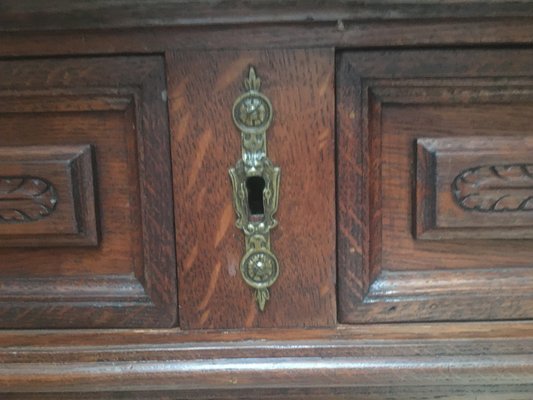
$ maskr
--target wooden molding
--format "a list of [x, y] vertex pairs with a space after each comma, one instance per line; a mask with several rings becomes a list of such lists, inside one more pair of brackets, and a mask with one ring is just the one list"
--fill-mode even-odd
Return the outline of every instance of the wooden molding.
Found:
[[248, 24], [232, 26], [217, 25], [202, 27], [164, 27], [149, 29], [123, 29], [68, 31], [40, 31], [38, 42], [32, 32], [0, 32], [0, 56], [7, 57], [40, 56], [49, 55], [114, 54], [118, 53], [153, 54], [179, 49], [208, 49], [219, 50], [225, 48], [235, 49], [316, 47], [357, 48], [435, 46], [530, 45], [533, 41], [533, 18], [516, 17], [502, 18], [432, 20], [428, 19], [369, 21], [345, 21], [339, 24], [337, 20], [322, 23], [318, 22], [282, 23], [276, 21], [268, 24]]
[[285, 2], [266, 0], [247, 2], [232, 0], [225, 0], [214, 2], [207, 0], [158, 0], [149, 2], [122, 0], [95, 0], [59, 1], [52, 7], [36, 0], [4, 0], [0, 14], [0, 31], [43, 31], [75, 29], [136, 28], [207, 25], [286, 23], [325, 23], [346, 20], [350, 21], [424, 19], [492, 18], [501, 17], [533, 17], [533, 5], [527, 1], [491, 1], [481, 2], [473, 0], [434, 0], [422, 2], [411, 0], [387, 0], [376, 2], [363, 2], [356, 0], [342, 0], [330, 1], [326, 3], [317, 0]]
[[[529, 385], [533, 378], [533, 340], [530, 323], [480, 324], [472, 337], [457, 336], [460, 325], [380, 325], [362, 329], [366, 333], [358, 334], [359, 328], [315, 331], [308, 330], [219, 333], [181, 333], [177, 331], [137, 331], [120, 335], [115, 331], [64, 333], [57, 332], [37, 333], [4, 333], [0, 335], [0, 342], [10, 341], [11, 345], [0, 349], [0, 386], [3, 392], [116, 392], [157, 391], [263, 389], [312, 387], [408, 387], [412, 388], [429, 386], [466, 387], [480, 385]], [[404, 333], [419, 334], [427, 329], [432, 330], [433, 340], [410, 339]], [[510, 330], [520, 337], [507, 337]], [[465, 329], [476, 324], [464, 324]], [[277, 340], [265, 339], [276, 336]], [[375, 334], [369, 339], [371, 330]]]
[[487, 384], [512, 385], [529, 384], [533, 378], [533, 356], [529, 354], [484, 357], [476, 356], [462, 356], [457, 354], [450, 357], [417, 356], [413, 357], [348, 357], [262, 358], [256, 359], [242, 358], [197, 360], [112, 362], [57, 364], [45, 363], [0, 365], [0, 383], [3, 391], [16, 392], [38, 391], [42, 392], [97, 391], [179, 390], [208, 389], [261, 389], [266, 388], [372, 386], [395, 381], [401, 386]]

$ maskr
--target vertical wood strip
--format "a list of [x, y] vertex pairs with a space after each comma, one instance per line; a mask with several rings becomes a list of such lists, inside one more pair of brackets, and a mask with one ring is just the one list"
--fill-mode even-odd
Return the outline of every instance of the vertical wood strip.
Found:
[[[177, 244], [180, 284], [179, 292], [180, 324], [184, 329], [329, 326], [335, 324], [335, 252], [334, 177], [334, 56], [332, 48], [319, 50], [175, 52], [168, 59], [169, 98], [173, 164]], [[231, 111], [234, 100], [244, 91], [243, 82], [250, 66], [254, 66], [262, 81], [262, 91], [273, 103], [274, 118], [267, 134], [269, 158], [281, 168], [280, 207], [276, 215], [279, 225], [271, 231], [272, 249], [280, 263], [280, 276], [270, 290], [271, 297], [263, 313], [250, 311], [256, 306], [252, 291], [243, 281], [238, 267], [244, 252], [244, 235], [236, 228], [228, 170], [241, 156], [240, 133], [233, 124]], [[231, 209], [231, 222], [228, 227], [228, 209]]]

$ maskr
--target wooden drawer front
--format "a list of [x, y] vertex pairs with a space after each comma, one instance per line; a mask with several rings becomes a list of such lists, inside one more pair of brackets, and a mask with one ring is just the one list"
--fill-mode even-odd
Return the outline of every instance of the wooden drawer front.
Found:
[[173, 326], [176, 318], [176, 291], [169, 139], [166, 113], [164, 63], [162, 57], [104, 57], [92, 58], [0, 62], [0, 277], [0, 326], [21, 328]]
[[[335, 321], [334, 252], [335, 247], [333, 118], [334, 114], [334, 55], [332, 49], [319, 50], [176, 52], [169, 58], [169, 97], [173, 161], [177, 251], [179, 264], [179, 282], [180, 326], [185, 328], [293, 327], [334, 325]], [[259, 311], [252, 291], [241, 276], [239, 265], [245, 251], [243, 232], [234, 226], [237, 219], [233, 206], [231, 181], [227, 170], [241, 158], [241, 134], [232, 121], [232, 105], [245, 89], [243, 83], [253, 65], [261, 81], [261, 90], [272, 102], [273, 118], [267, 133], [268, 156], [281, 170], [279, 202], [276, 218], [280, 224], [270, 232], [272, 249], [279, 261], [279, 277], [270, 289], [270, 298], [263, 312]]]
[[342, 53], [338, 72], [338, 169], [339, 175], [338, 212], [339, 308], [341, 323], [394, 321], [519, 319], [533, 317], [533, 231], [533, 130], [533, 52], [528, 50], [491, 51], [466, 50], [462, 51], [415, 51]]

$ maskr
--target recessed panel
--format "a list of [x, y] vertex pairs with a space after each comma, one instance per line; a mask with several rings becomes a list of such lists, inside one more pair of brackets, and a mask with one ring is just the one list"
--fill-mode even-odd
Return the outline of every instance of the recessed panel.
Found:
[[163, 57], [140, 57], [61, 58], [56, 59], [0, 61], [0, 251], [0, 328], [25, 328], [167, 327], [175, 324], [177, 311], [176, 307], [175, 256], [173, 235], [169, 137], [164, 93], [166, 89]]
[[372, 322], [524, 319], [533, 317], [533, 251], [532, 172], [533, 52], [524, 50], [472, 50], [452, 51], [421, 50], [414, 51], [342, 53], [338, 77], [338, 240], [340, 321], [353, 323]]

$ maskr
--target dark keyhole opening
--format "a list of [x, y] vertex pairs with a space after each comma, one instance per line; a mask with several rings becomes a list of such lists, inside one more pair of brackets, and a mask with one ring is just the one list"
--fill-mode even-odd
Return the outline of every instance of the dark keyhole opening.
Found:
[[264, 211], [263, 194], [265, 187], [265, 180], [261, 177], [256, 176], [247, 178], [246, 183], [247, 190], [248, 194], [248, 204], [250, 215], [254, 221], [260, 221], [264, 215]]

